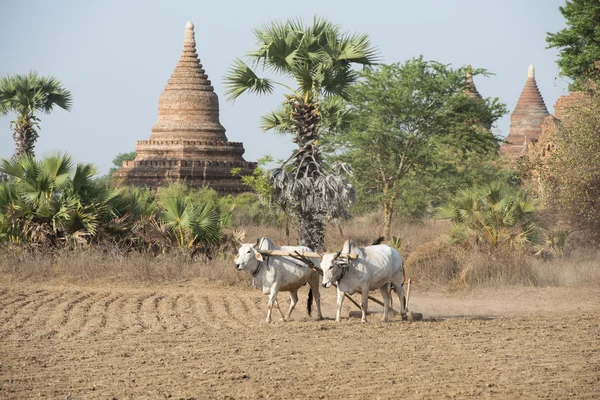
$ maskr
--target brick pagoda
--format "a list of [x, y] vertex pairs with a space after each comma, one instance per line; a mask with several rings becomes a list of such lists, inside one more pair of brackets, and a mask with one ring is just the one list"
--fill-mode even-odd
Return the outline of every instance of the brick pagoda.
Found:
[[527, 80], [516, 106], [510, 118], [510, 128], [509, 133], [501, 147], [500, 152], [508, 154], [513, 158], [520, 156], [526, 151], [530, 144], [535, 144], [539, 139], [541, 133], [544, 120], [549, 114], [541, 94], [537, 86], [535, 75], [534, 66], [530, 64]]
[[[470, 98], [483, 101], [483, 99], [481, 95], [478, 91], [475, 85], [472, 75], [472, 69], [471, 65], [468, 65], [466, 71], [467, 84], [465, 89], [464, 94]], [[491, 131], [492, 124], [488, 123], [488, 124], [483, 125], [486, 131]]]
[[124, 161], [122, 166], [114, 175], [116, 182], [154, 188], [172, 182], [181, 182], [196, 187], [210, 187], [221, 193], [235, 193], [249, 190], [241, 182], [239, 177], [233, 177], [230, 171], [234, 168], [241, 168], [241, 174], [250, 175], [257, 163], [247, 162], [243, 159], [244, 149], [242, 143], [228, 142], [224, 129], [219, 120], [219, 105], [218, 98], [197, 55], [193, 23], [188, 22], [185, 27], [184, 46], [179, 62], [159, 99], [158, 114], [158, 121], [152, 129], [150, 140], [138, 141], [136, 146], [137, 156], [134, 161]]

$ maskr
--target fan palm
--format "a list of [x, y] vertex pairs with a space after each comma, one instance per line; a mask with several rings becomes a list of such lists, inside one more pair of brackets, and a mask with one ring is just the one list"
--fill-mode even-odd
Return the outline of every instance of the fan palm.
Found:
[[[98, 172], [94, 166], [87, 164], [79, 164], [75, 166], [72, 159], [68, 154], [50, 156], [40, 160], [28, 156], [11, 160], [1, 160], [0, 171], [11, 178], [4, 183], [0, 198], [0, 212], [5, 220], [4, 225], [7, 226], [7, 220], [12, 228], [11, 232], [20, 232], [24, 241], [40, 242], [46, 239], [55, 244], [60, 240], [81, 242], [83, 238], [96, 236], [100, 226], [113, 218], [115, 214], [110, 203], [118, 195], [119, 191], [97, 185], [93, 182], [93, 178]], [[41, 236], [31, 237], [32, 227], [40, 227], [35, 232], [45, 232], [45, 239]]]
[[221, 227], [220, 214], [217, 208], [211, 204], [195, 205], [191, 200], [173, 196], [165, 196], [162, 200], [162, 204], [163, 210], [160, 218], [164, 223], [167, 229], [171, 231], [175, 237], [178, 247], [183, 248], [189, 248], [200, 243], [208, 245], [213, 245], [217, 243], [221, 236]]
[[13, 75], [0, 78], [0, 115], [5, 115], [12, 111], [16, 114], [16, 119], [10, 122], [16, 146], [15, 156], [20, 157], [24, 155], [34, 156], [34, 144], [38, 137], [40, 119], [36, 116], [36, 112], [49, 113], [57, 106], [66, 110], [70, 110], [72, 103], [71, 92], [63, 87], [60, 81], [54, 77], [39, 76], [35, 71], [25, 75]]
[[536, 214], [540, 209], [539, 202], [531, 199], [526, 192], [518, 188], [513, 188], [501, 182], [495, 182], [483, 187], [472, 187], [461, 190], [443, 206], [437, 210], [436, 219], [448, 219], [453, 223], [453, 228], [450, 234], [452, 241], [459, 242], [472, 241], [478, 245], [496, 249], [504, 245], [511, 247], [521, 247], [527, 244], [538, 244], [540, 229], [536, 222]]
[[[367, 35], [342, 33], [339, 26], [315, 17], [312, 26], [306, 26], [301, 21], [293, 20], [272, 23], [254, 31], [259, 47], [248, 54], [250, 65], [237, 58], [225, 76], [228, 99], [233, 100], [246, 92], [262, 95], [272, 94], [276, 84], [289, 90], [281, 108], [263, 117], [262, 128], [293, 134], [298, 148], [284, 164], [270, 173], [276, 198], [295, 205], [299, 221], [299, 234], [302, 244], [315, 249], [321, 249], [324, 241], [323, 217], [327, 215], [334, 218], [347, 216], [347, 208], [354, 191], [336, 173], [325, 168], [318, 145], [319, 131], [325, 127], [340, 127], [340, 117], [344, 115], [336, 99], [347, 98], [350, 85], [358, 79], [358, 73], [352, 68], [352, 64], [372, 65], [377, 59], [377, 54]], [[259, 77], [253, 69], [258, 67], [295, 82], [289, 85], [272, 79]]]

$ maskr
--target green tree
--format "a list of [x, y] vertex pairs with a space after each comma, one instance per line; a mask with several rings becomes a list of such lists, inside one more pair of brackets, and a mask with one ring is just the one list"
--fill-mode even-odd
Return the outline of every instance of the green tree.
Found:
[[498, 181], [481, 187], [474, 186], [462, 189], [444, 205], [437, 210], [436, 219], [449, 219], [452, 223], [453, 227], [450, 233], [451, 240], [456, 243], [463, 243], [467, 242], [492, 251], [504, 246], [521, 249], [528, 244], [537, 244], [541, 241], [540, 230], [537, 221], [538, 214], [541, 209], [540, 203], [526, 192], [519, 188], [510, 186], [503, 182]]
[[[426, 61], [419, 57], [403, 63], [385, 65], [376, 69], [368, 69], [363, 72], [363, 79], [350, 90], [350, 111], [353, 117], [350, 130], [326, 136], [327, 148], [338, 158], [348, 162], [355, 172], [355, 181], [361, 195], [381, 204], [384, 212], [383, 236], [390, 237], [390, 228], [393, 215], [400, 202], [414, 211], [423, 212], [427, 204], [427, 198], [446, 190], [449, 182], [460, 183], [446, 178], [453, 177], [464, 169], [464, 160], [494, 157], [498, 142], [485, 126], [490, 126], [506, 112], [505, 106], [496, 99], [478, 99], [465, 94], [470, 88], [465, 67], [454, 70], [443, 64], [433, 61]], [[472, 74], [486, 74], [485, 70], [477, 69]], [[436, 191], [435, 183], [446, 186]]]
[[35, 71], [25, 75], [13, 75], [0, 78], [0, 115], [5, 115], [13, 111], [17, 118], [10, 123], [16, 145], [15, 156], [20, 157], [26, 155], [34, 157], [34, 146], [38, 137], [40, 119], [35, 114], [39, 112], [49, 113], [57, 106], [66, 110], [70, 110], [72, 102], [71, 92], [63, 87], [60, 81], [54, 77], [47, 77], [39, 76]]
[[[228, 98], [232, 101], [246, 91], [260, 95], [273, 94], [275, 84], [288, 89], [282, 108], [263, 117], [262, 127], [266, 130], [272, 129], [291, 133], [298, 148], [282, 166], [272, 171], [271, 180], [274, 190], [274, 197], [280, 201], [292, 204], [298, 216], [298, 230], [301, 243], [316, 250], [322, 249], [324, 240], [324, 218], [328, 216], [333, 218], [347, 216], [352, 190], [341, 177], [343, 167], [330, 169], [324, 164], [319, 146], [319, 135], [326, 127], [323, 121], [323, 110], [327, 109], [327, 115], [339, 116], [344, 112], [335, 107], [337, 97], [347, 98], [349, 86], [357, 80], [359, 74], [352, 68], [352, 64], [370, 65], [376, 61], [376, 52], [366, 35], [343, 33], [338, 26], [323, 19], [316, 18], [311, 26], [306, 26], [301, 21], [291, 20], [280, 23], [272, 23], [254, 31], [258, 44], [256, 49], [248, 54], [250, 65], [237, 58], [225, 77]], [[294, 82], [290, 85], [267, 78], [259, 78], [253, 69], [258, 66]], [[340, 126], [340, 121], [329, 126]], [[330, 104], [324, 108], [321, 104]]]
[[558, 8], [566, 20], [567, 28], [555, 33], [547, 33], [546, 38], [549, 48], [559, 48], [559, 56], [557, 63], [561, 70], [561, 74], [572, 79], [576, 88], [580, 87], [585, 80], [591, 77], [597, 80], [600, 76], [600, 71], [595, 65], [600, 59], [600, 3], [596, 0], [573, 0]]
[[137, 151], [131, 151], [133, 152], [123, 153], [119, 153], [112, 161], [114, 167], [112, 167], [109, 171], [109, 175], [113, 175], [118, 169], [122, 167], [124, 161], [131, 161], [135, 159], [137, 155]]
[[[241, 181], [255, 192], [261, 202], [269, 207], [274, 205], [284, 215], [284, 221], [286, 240], [289, 244], [290, 235], [290, 231], [289, 227], [290, 223], [291, 205], [287, 202], [287, 198], [276, 198], [274, 195], [274, 189], [271, 183], [270, 175], [269, 171], [265, 169], [265, 165], [273, 161], [273, 158], [269, 154], [257, 160], [257, 168], [255, 168], [252, 175], [241, 176]], [[231, 170], [233, 175], [238, 175], [240, 170], [239, 168]]]

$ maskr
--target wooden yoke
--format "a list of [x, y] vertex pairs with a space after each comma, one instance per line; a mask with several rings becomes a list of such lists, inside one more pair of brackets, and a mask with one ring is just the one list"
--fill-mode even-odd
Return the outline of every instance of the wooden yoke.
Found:
[[[315, 252], [303, 252], [279, 250], [258, 250], [262, 255], [273, 256], [298, 256], [298, 255], [309, 258], [322, 258], [322, 254]], [[357, 259], [359, 255], [355, 254], [341, 253], [340, 257], [351, 259]]]

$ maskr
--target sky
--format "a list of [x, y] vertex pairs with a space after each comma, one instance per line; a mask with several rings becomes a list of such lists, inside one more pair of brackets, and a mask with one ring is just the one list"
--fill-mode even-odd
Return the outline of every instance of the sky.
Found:
[[[225, 101], [223, 77], [234, 58], [241, 57], [256, 46], [252, 30], [274, 20], [301, 18], [310, 23], [316, 14], [338, 24], [344, 31], [368, 34], [380, 53], [384, 63], [402, 62], [421, 55], [427, 60], [436, 60], [456, 68], [469, 64], [476, 68], [484, 68], [495, 74], [489, 78], [475, 77], [475, 84], [483, 97], [497, 97], [508, 106], [509, 114], [497, 123], [493, 133], [503, 137], [509, 133], [509, 117], [525, 84], [529, 64], [535, 64], [537, 83], [550, 114], [558, 97], [567, 94], [568, 81], [560, 76], [556, 64], [557, 50], [546, 49], [545, 32], [555, 32], [566, 27], [558, 8], [565, 0], [372, 0], [368, 1], [308, 0], [301, 1], [263, 0], [252, 1], [144, 0], [0, 0], [0, 76], [37, 70], [41, 75], [54, 75], [72, 92], [74, 103], [70, 113], [58, 108], [49, 115], [39, 115], [41, 129], [35, 154], [42, 155], [58, 151], [71, 153], [77, 161], [94, 163], [106, 174], [117, 154], [135, 150], [136, 140], [149, 140], [153, 126], [157, 121], [158, 99], [177, 63], [182, 50], [185, 24], [189, 19], [194, 23], [199, 57], [220, 99], [220, 120], [230, 141], [245, 143], [245, 160], [254, 161], [267, 153], [278, 159], [286, 159], [294, 147], [289, 137], [260, 132], [259, 119], [283, 100], [283, 91], [267, 97], [244, 95], [233, 103]], [[0, 117], [0, 157], [10, 157], [14, 151], [14, 143], [9, 125], [15, 114]]]

